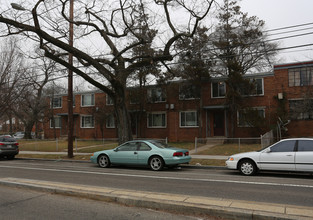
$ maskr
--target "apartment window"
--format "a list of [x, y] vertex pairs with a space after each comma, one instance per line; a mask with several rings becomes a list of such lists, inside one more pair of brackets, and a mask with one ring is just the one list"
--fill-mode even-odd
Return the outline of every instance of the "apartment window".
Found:
[[304, 68], [299, 68], [289, 69], [288, 72], [289, 87], [300, 86], [306, 86], [313, 85], [313, 67], [302, 67]]
[[115, 119], [113, 114], [111, 114], [107, 116], [106, 121], [106, 128], [115, 128]]
[[242, 85], [240, 89], [241, 96], [242, 95], [247, 96], [251, 96], [264, 95], [264, 93], [263, 78], [253, 78], [255, 79], [250, 79], [250, 84], [254, 85], [251, 91], [250, 87]]
[[51, 104], [52, 108], [62, 108], [62, 97], [54, 97], [53, 99], [52, 97]]
[[81, 116], [81, 128], [94, 128], [94, 117], [89, 115], [85, 116]]
[[166, 97], [165, 92], [161, 89], [163, 88], [151, 88], [147, 90], [148, 101], [152, 103], [160, 102], [164, 102], [166, 101]]
[[[53, 116], [55, 117], [52, 119], [50, 119], [50, 128], [61, 128], [61, 117], [57, 116]], [[54, 124], [53, 126], [53, 122], [54, 120]]]
[[183, 84], [179, 86], [179, 99], [182, 100], [195, 99], [200, 98], [200, 88], [195, 85], [187, 84]]
[[303, 99], [301, 100], [289, 100], [289, 109], [290, 119], [295, 120], [312, 120], [313, 118], [313, 100], [311, 99]]
[[251, 109], [245, 109], [238, 111], [237, 115], [237, 119], [238, 127], [253, 127], [254, 122], [255, 122], [262, 118], [263, 120], [265, 117], [265, 109], [263, 108], [255, 108]]
[[215, 98], [225, 97], [226, 91], [226, 86], [225, 82], [212, 82], [212, 97]]
[[165, 128], [166, 126], [166, 113], [162, 112], [157, 112], [159, 113], [149, 113], [148, 116], [148, 128]]
[[143, 100], [141, 98], [143, 95], [142, 89], [133, 89], [129, 91], [129, 96], [130, 104], [139, 104], [140, 102], [140, 100]]
[[95, 98], [94, 94], [85, 94], [80, 97], [82, 97], [81, 104], [82, 107], [90, 106], [94, 106], [95, 104]]
[[183, 111], [185, 112], [180, 112], [180, 127], [197, 127], [198, 125], [197, 112], [195, 111]]
[[113, 105], [113, 99], [108, 95], [106, 95], [106, 105]]

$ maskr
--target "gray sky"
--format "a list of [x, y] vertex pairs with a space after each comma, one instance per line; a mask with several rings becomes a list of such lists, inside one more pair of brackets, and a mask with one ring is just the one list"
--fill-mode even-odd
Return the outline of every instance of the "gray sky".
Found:
[[[296, 0], [298, 1], [290, 0], [241, 0], [240, 5], [243, 12], [248, 12], [249, 16], [255, 15], [260, 19], [265, 21], [267, 30], [271, 30], [286, 27], [305, 24], [309, 23], [313, 23], [313, 0]], [[282, 30], [272, 31], [268, 32], [270, 39], [274, 39], [283, 37], [292, 36], [308, 33], [312, 33], [308, 35], [289, 38], [280, 41], [279, 47], [282, 48], [302, 45], [307, 44], [313, 44], [313, 29], [313, 24], [292, 28]], [[279, 63], [288, 63], [293, 62], [313, 60], [313, 46], [308, 47], [301, 47], [293, 49], [281, 51], [279, 55]], [[271, 35], [274, 34], [281, 33], [283, 32], [290, 32], [285, 34]], [[301, 31], [299, 29], [307, 29]]]

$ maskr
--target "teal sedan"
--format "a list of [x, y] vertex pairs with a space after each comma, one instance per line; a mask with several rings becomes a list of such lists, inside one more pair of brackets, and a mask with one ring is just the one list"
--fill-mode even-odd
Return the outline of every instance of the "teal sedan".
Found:
[[165, 144], [152, 140], [136, 140], [127, 142], [113, 149], [100, 151], [93, 153], [90, 159], [92, 163], [98, 164], [101, 168], [107, 168], [113, 165], [121, 165], [144, 166], [149, 166], [152, 170], [157, 171], [161, 170], [165, 167], [174, 167], [180, 164], [185, 164], [190, 162], [191, 158], [188, 150], [184, 149], [169, 147]]

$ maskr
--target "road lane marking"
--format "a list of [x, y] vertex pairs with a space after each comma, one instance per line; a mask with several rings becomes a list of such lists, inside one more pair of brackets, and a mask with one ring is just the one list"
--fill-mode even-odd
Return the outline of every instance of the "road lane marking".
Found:
[[7, 166], [1, 166], [0, 164], [0, 167], [4, 168], [19, 169], [29, 170], [48, 171], [56, 172], [77, 173], [89, 174], [100, 175], [107, 175], [114, 176], [131, 177], [142, 178], [157, 179], [178, 180], [192, 181], [213, 182], [229, 183], [242, 184], [258, 185], [277, 186], [294, 187], [309, 188], [313, 188], [313, 185], [288, 184], [277, 183], [257, 182], [245, 181], [229, 180], [207, 179], [188, 178], [184, 177], [169, 177], [155, 176], [145, 175], [131, 174], [109, 173], [102, 172], [84, 171], [69, 170], [55, 169], [39, 168], [23, 167], [15, 166], [17, 167]]

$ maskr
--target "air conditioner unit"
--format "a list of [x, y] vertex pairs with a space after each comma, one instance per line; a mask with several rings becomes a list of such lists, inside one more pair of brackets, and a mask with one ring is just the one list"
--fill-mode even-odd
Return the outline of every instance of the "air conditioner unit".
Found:
[[170, 109], [174, 109], [174, 104], [170, 104]]

